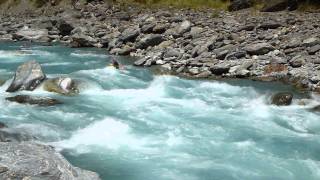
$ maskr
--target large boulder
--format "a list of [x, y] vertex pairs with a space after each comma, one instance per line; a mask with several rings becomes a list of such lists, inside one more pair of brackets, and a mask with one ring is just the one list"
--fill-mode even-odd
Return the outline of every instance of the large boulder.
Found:
[[268, 43], [264, 43], [264, 42], [262, 43], [256, 43], [248, 45], [244, 48], [246, 52], [247, 51], [250, 55], [262, 55], [266, 54], [271, 51], [275, 50], [275, 48], [271, 45]]
[[190, 21], [186, 20], [184, 21], [177, 27], [177, 31], [176, 32], [178, 36], [181, 36], [185, 33], [190, 31], [191, 30], [191, 26], [192, 26]]
[[27, 90], [31, 91], [35, 89], [46, 77], [42, 70], [42, 69], [39, 63], [38, 63], [34, 60], [26, 62], [18, 67], [13, 80], [12, 82], [6, 91], [9, 92], [14, 92], [20, 90]]
[[253, 3], [252, 4], [252, 0], [231, 0], [229, 7], [228, 5], [228, 10], [231, 11], [237, 11], [243, 9], [249, 8], [252, 7]]
[[49, 79], [44, 82], [43, 85], [44, 90], [51, 92], [53, 92], [64, 95], [74, 95], [79, 93], [79, 88], [78, 90], [77, 84], [74, 80], [68, 77], [59, 77], [57, 78]]
[[150, 46], [154, 46], [158, 45], [165, 40], [162, 35], [158, 34], [149, 34], [145, 35], [142, 39], [140, 39], [136, 45], [136, 48], [139, 49], [145, 49], [149, 47]]
[[63, 157], [55, 151], [53, 147], [39, 144], [31, 142], [23, 142], [19, 143], [15, 142], [0, 142], [0, 179], [21, 179], [25, 180], [29, 179], [36, 180], [89, 180], [100, 180], [99, 176], [93, 172], [80, 169], [81, 168], [74, 167]]
[[97, 40], [89, 36], [82, 33], [77, 33], [71, 36], [71, 47], [77, 48], [80, 47], [93, 47], [97, 42]]
[[286, 106], [291, 104], [292, 103], [293, 95], [292, 93], [288, 92], [280, 92], [282, 93], [278, 93], [272, 96], [271, 103], [278, 106]]
[[74, 26], [69, 22], [65, 20], [61, 19], [59, 19], [56, 24], [57, 29], [59, 30], [61, 35], [66, 36], [66, 35], [70, 35], [71, 32], [74, 28]]
[[296, 10], [298, 7], [298, 0], [268, 0], [264, 3], [264, 7], [260, 10], [263, 12], [273, 12], [287, 10], [291, 10], [289, 11]]
[[53, 106], [58, 104], [62, 104], [62, 102], [58, 101], [58, 100], [47, 97], [41, 97], [25, 95], [16, 95], [18, 96], [8, 97], [5, 99], [12, 102], [16, 102], [22, 104], [38, 105], [41, 106]]
[[21, 40], [29, 40], [41, 42], [48, 42], [50, 40], [48, 34], [48, 30], [46, 29], [31, 29], [33, 28], [24, 27], [16, 32], [13, 36], [14, 39]]
[[134, 42], [137, 37], [139, 36], [140, 32], [140, 31], [141, 30], [132, 28], [128, 28], [126, 29], [121, 33], [120, 40], [124, 42]]

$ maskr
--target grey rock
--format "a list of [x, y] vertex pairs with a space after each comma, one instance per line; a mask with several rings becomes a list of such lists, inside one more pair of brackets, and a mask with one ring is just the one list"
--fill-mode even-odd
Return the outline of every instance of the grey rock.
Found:
[[79, 93], [78, 83], [74, 80], [68, 77], [59, 77], [57, 78], [49, 79], [45, 81], [44, 80], [43, 86], [44, 90], [45, 90], [49, 92], [53, 92], [64, 95], [75, 95]]
[[[16, 132], [15, 130], [9, 129], [5, 126], [1, 128], [0, 129], [0, 142], [16, 142], [29, 141], [34, 139], [35, 138], [27, 134], [20, 132]], [[0, 166], [1, 168], [1, 164]]]
[[311, 47], [307, 50], [310, 55], [313, 55], [320, 51], [320, 44], [316, 45]]
[[74, 167], [68, 162], [58, 153], [52, 147], [31, 142], [0, 142], [0, 160], [1, 168], [0, 179], [13, 179], [52, 180], [100, 180], [99, 176], [93, 172], [80, 169], [81, 168]]
[[299, 55], [294, 57], [289, 61], [289, 62], [291, 66], [295, 68], [300, 67], [306, 63], [306, 61], [304, 57]]
[[278, 106], [286, 106], [291, 104], [292, 103], [293, 95], [292, 93], [288, 92], [280, 92], [282, 93], [278, 93], [272, 96], [271, 103]]
[[179, 50], [175, 49], [170, 49], [166, 52], [165, 53], [164, 58], [179, 57], [181, 56], [181, 54]]
[[213, 74], [217, 75], [220, 75], [228, 73], [230, 68], [230, 64], [218, 64], [216, 65], [215, 65], [211, 67], [210, 66], [210, 70]]
[[137, 66], [143, 66], [146, 62], [148, 59], [146, 58], [142, 58], [134, 62], [134, 65]]
[[78, 47], [93, 47], [97, 42], [97, 40], [87, 35], [79, 33], [77, 33], [71, 36], [71, 47], [77, 48]]
[[145, 35], [142, 39], [140, 39], [136, 45], [136, 48], [139, 49], [145, 49], [149, 47], [150, 46], [154, 46], [158, 45], [165, 40], [162, 35], [158, 34], [149, 34]]
[[23, 28], [24, 29], [20, 29], [15, 35], [14, 33], [14, 39], [23, 40], [29, 40], [43, 42], [48, 42], [49, 40], [48, 34], [48, 30], [46, 29], [39, 29]]
[[313, 37], [305, 39], [302, 43], [303, 46], [310, 47], [320, 44], [320, 39], [316, 37]]
[[238, 59], [243, 58], [246, 56], [246, 52], [244, 51], [235, 51], [237, 52], [232, 52], [226, 55], [225, 59], [228, 60], [234, 60]]
[[6, 91], [7, 92], [14, 92], [20, 90], [27, 90], [31, 91], [35, 89], [46, 77], [41, 68], [40, 64], [33, 60], [34, 61], [30, 61], [26, 62], [18, 67], [15, 74], [14, 78], [12, 82]]
[[266, 54], [271, 51], [275, 49], [273, 46], [268, 43], [256, 43], [248, 45], [244, 48], [250, 55], [262, 55]]
[[55, 99], [50, 98], [46, 97], [36, 97], [25, 95], [16, 95], [18, 96], [8, 97], [5, 99], [12, 102], [16, 102], [20, 104], [28, 104], [32, 105], [47, 106], [53, 106], [58, 104], [62, 104], [61, 102]]
[[144, 33], [148, 34], [153, 32], [153, 28], [155, 27], [155, 24], [151, 23], [152, 24], [146, 24], [141, 27], [141, 32]]
[[265, 30], [270, 29], [274, 29], [278, 28], [282, 26], [280, 23], [276, 22], [275, 22], [269, 21], [271, 22], [265, 22], [259, 26], [258, 25], [258, 29], [264, 29]]
[[186, 20], [182, 22], [178, 27], [176, 32], [178, 36], [181, 36], [185, 33], [190, 31], [191, 29], [191, 22], [187, 20]]
[[131, 42], [135, 41], [135, 39], [139, 36], [140, 32], [140, 31], [141, 30], [132, 28], [128, 28], [124, 30], [121, 34], [119, 39], [124, 42]]

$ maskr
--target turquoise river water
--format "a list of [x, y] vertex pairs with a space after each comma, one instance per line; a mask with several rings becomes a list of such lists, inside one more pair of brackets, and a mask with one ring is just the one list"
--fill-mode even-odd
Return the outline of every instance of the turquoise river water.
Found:
[[[149, 70], [131, 66], [132, 59], [124, 57], [115, 57], [127, 66], [124, 70], [119, 71], [107, 66], [112, 56], [106, 54], [105, 50], [97, 49], [72, 49], [60, 45], [50, 46], [33, 45], [31, 48], [23, 49], [19, 43], [0, 43], [0, 79], [7, 80], [0, 88], [0, 121], [5, 123], [14, 130], [25, 132], [37, 137], [39, 141], [55, 146], [73, 165], [99, 173], [103, 180], [234, 180], [315, 180], [320, 179], [320, 115], [307, 110], [320, 100], [315, 94], [306, 106], [300, 106], [296, 100], [289, 107], [278, 107], [269, 105], [269, 98], [272, 93], [285, 90], [294, 92], [290, 87], [275, 83], [264, 83], [245, 81], [218, 81], [188, 80], [172, 76], [155, 76]], [[61, 100], [65, 104], [52, 107], [40, 107], [20, 104], [4, 101], [10, 94], [5, 92], [18, 65], [30, 59], [36, 59], [42, 66], [48, 77], [67, 76], [80, 80], [80, 95], [71, 97], [67, 97], [45, 91], [39, 88], [32, 92], [20, 92], [15, 94], [30, 94], [38, 96], [48, 96]], [[303, 96], [295, 92], [296, 98]]]

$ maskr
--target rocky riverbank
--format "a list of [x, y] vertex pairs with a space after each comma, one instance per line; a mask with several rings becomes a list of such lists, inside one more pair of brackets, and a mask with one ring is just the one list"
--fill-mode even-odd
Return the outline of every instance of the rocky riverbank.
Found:
[[99, 176], [93, 172], [80, 169], [81, 168], [74, 167], [69, 163], [58, 153], [57, 153], [53, 147], [36, 143], [33, 139], [34, 138], [27, 135], [16, 132], [14, 132], [6, 127], [6, 125], [0, 122], [0, 179], [43, 179], [72, 180], [100, 180]]
[[251, 10], [246, 10], [232, 13], [223, 11], [207, 10], [200, 11], [164, 9], [148, 9], [142, 10], [136, 7], [127, 7], [123, 9], [118, 6], [113, 6], [99, 2], [84, 4], [77, 4], [74, 9], [47, 8], [35, 13], [28, 13], [16, 15], [3, 15], [0, 19], [1, 30], [0, 35], [1, 40], [29, 40], [49, 43], [54, 42], [61, 42], [74, 47], [97, 47], [106, 48], [109, 53], [117, 55], [127, 55], [136, 56], [140, 59], [134, 63], [138, 66], [159, 66], [164, 72], [194, 78], [247, 78], [262, 81], [281, 81], [290, 83], [302, 90], [320, 92], [320, 44], [319, 25], [320, 13], [294, 12], [286, 12], [262, 13]]

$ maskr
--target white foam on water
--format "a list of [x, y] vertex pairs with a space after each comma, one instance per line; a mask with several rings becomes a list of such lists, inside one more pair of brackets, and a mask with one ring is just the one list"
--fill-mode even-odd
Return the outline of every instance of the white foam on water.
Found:
[[94, 57], [105, 58], [109, 57], [108, 55], [104, 54], [99, 54], [92, 52], [78, 52], [80, 53], [76, 52], [72, 52], [74, 53], [70, 53], [70, 57], [71, 56], [82, 58]]
[[55, 143], [58, 147], [67, 148], [78, 149], [76, 148], [85, 146], [87, 147], [94, 146], [98, 146], [114, 150], [118, 149], [122, 147], [127, 148], [131, 148], [136, 149], [140, 147], [145, 143], [143, 139], [135, 136], [136, 135], [131, 134], [131, 130], [129, 126], [119, 120], [110, 117], [100, 121], [94, 123], [83, 129], [79, 130], [74, 133], [70, 139], [56, 143]]
[[72, 65], [75, 63], [67, 62], [52, 62], [48, 63], [43, 63], [40, 65], [45, 66], [67, 66]]

